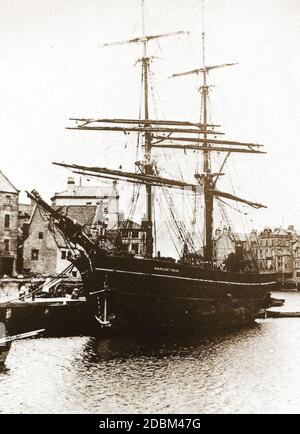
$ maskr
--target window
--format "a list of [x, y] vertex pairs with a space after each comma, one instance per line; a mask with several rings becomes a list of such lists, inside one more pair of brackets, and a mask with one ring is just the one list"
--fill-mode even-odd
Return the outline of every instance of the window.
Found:
[[39, 258], [39, 250], [37, 249], [32, 249], [31, 254], [31, 259], [34, 260], [38, 260]]
[[44, 237], [43, 236], [43, 232], [39, 232], [38, 237], [39, 239], [43, 239]]
[[4, 250], [5, 252], [9, 252], [9, 239], [4, 239]]
[[67, 250], [61, 250], [61, 259], [64, 260], [69, 259], [73, 256], [72, 255], [71, 251]]
[[93, 204], [91, 203], [93, 202], [86, 202], [86, 206], [87, 204], [88, 206]]
[[132, 233], [132, 238], [138, 238], [139, 233], [138, 230], [133, 230]]
[[11, 203], [11, 196], [7, 195], [6, 197], [5, 195], [5, 203], [6, 205], [10, 205]]
[[137, 244], [133, 244], [132, 246], [131, 244], [131, 252], [135, 254], [139, 253], [138, 252], [138, 245]]
[[10, 226], [10, 216], [9, 214], [5, 214], [4, 222], [4, 226], [7, 230]]

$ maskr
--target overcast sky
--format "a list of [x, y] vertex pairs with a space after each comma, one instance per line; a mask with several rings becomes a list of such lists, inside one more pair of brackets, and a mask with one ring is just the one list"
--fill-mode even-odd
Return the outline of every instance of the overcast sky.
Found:
[[[66, 161], [118, 168], [121, 162], [129, 166], [128, 148], [124, 149], [124, 136], [117, 136], [111, 143], [109, 134], [87, 133], [66, 130], [69, 117], [134, 117], [138, 116], [140, 93], [139, 85], [140, 69], [135, 63], [141, 55], [141, 47], [130, 46], [99, 48], [102, 43], [132, 38], [141, 35], [140, 0], [0, 0], [0, 99], [1, 119], [0, 140], [2, 152], [1, 169], [20, 190], [35, 188], [48, 198], [56, 191], [63, 190], [68, 173], [63, 169], [52, 166], [51, 161]], [[209, 80], [214, 86], [211, 96], [211, 118], [216, 123], [221, 123], [228, 139], [251, 141], [265, 145], [268, 154], [264, 156], [234, 156], [228, 166], [231, 171], [236, 194], [268, 204], [268, 210], [250, 212], [250, 226], [257, 227], [293, 224], [300, 229], [300, 202], [299, 198], [300, 164], [299, 134], [300, 130], [300, 0], [206, 0], [207, 63], [240, 62], [237, 66], [212, 73]], [[157, 57], [153, 63], [156, 101], [151, 107], [160, 117], [197, 120], [199, 116], [199, 78], [168, 79], [169, 74], [201, 66], [202, 1], [198, 0], [146, 0], [146, 29], [149, 34], [186, 30], [191, 32], [190, 37], [180, 36], [149, 45], [150, 54]]]

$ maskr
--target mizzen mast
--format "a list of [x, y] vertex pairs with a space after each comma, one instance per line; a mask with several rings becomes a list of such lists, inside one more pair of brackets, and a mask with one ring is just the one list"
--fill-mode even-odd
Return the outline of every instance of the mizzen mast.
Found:
[[[208, 150], [203, 151], [203, 170], [204, 190], [205, 212], [205, 236], [204, 255], [205, 259], [212, 261], [213, 256], [213, 240], [212, 242], [213, 234], [213, 196], [212, 192], [213, 186], [211, 172], [210, 154]], [[209, 88], [207, 85], [207, 71], [205, 68], [203, 71], [203, 84], [200, 89], [201, 93], [203, 112], [203, 120], [204, 128], [205, 130], [208, 121], [207, 116], [207, 107]], [[203, 31], [202, 35], [203, 57], [203, 67], [205, 64], [205, 32]], [[208, 134], [204, 133], [203, 138], [207, 141], [207, 135]], [[208, 143], [208, 147], [210, 146]]]
[[[146, 257], [151, 258], [153, 254], [153, 220], [152, 216], [153, 210], [153, 204], [152, 187], [149, 183], [145, 186], [146, 190], [146, 211], [147, 225], [146, 248]], [[143, 43], [143, 57], [141, 61], [142, 63], [142, 74], [144, 86], [144, 118], [146, 121], [149, 120], [149, 79], [150, 59], [147, 54], [147, 39]], [[147, 131], [145, 133], [144, 170], [145, 176], [151, 176], [154, 174], [153, 165], [151, 159], [151, 133]], [[142, 0], [142, 28], [143, 34], [145, 37], [145, 9], [144, 0]]]

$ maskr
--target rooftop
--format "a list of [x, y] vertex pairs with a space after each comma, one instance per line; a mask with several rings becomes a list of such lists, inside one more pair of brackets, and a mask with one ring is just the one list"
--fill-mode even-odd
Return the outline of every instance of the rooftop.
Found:
[[3, 173], [4, 172], [0, 171], [0, 190], [1, 192], [17, 194], [20, 192], [16, 188], [11, 182]]

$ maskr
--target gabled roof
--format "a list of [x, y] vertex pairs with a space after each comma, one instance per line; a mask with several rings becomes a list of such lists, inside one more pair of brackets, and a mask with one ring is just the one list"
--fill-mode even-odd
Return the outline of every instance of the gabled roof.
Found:
[[274, 235], [281, 236], [285, 236], [289, 235], [289, 233], [286, 229], [280, 228], [274, 230]]
[[213, 240], [213, 241], [217, 241], [222, 238], [226, 238], [231, 240], [232, 242], [236, 241], [236, 239], [235, 235], [230, 229], [224, 228], [223, 229], [219, 229], [217, 234], [214, 235]]
[[0, 169], [0, 190], [1, 192], [17, 194], [19, 193], [19, 190], [15, 188], [15, 187], [8, 178], [4, 175], [2, 171]]
[[92, 226], [90, 225], [92, 225], [96, 210], [96, 206], [74, 205], [70, 205], [68, 206], [53, 206], [54, 209], [58, 209], [65, 215], [71, 219], [82, 225]]
[[19, 216], [29, 215], [29, 218], [33, 212], [34, 204], [25, 204], [19, 203]]
[[[62, 206], [64, 207], [53, 206], [54, 209], [60, 209], [62, 213], [71, 219], [77, 221], [75, 222], [83, 226], [86, 233], [89, 233], [91, 229], [97, 207], [95, 206], [86, 206], [84, 205], [80, 206], [76, 205], [76, 206], [70, 205], [72, 206]], [[66, 248], [67, 246], [63, 237], [59, 231], [55, 231], [54, 239], [58, 247], [62, 248]]]
[[[85, 227], [85, 231], [88, 233], [90, 231], [93, 221], [94, 217], [97, 207], [95, 206], [76, 205], [76, 206], [71, 205], [69, 206], [65, 206], [61, 207], [57, 206], [52, 206], [53, 209], [58, 209], [65, 215], [71, 219], [77, 221], [75, 222]], [[55, 230], [55, 234], [54, 239], [58, 247], [67, 247], [63, 237], [58, 230]], [[35, 220], [35, 216], [39, 206], [35, 205], [34, 206], [29, 223], [30, 225], [34, 225]], [[51, 226], [47, 225], [51, 232]]]
[[121, 229], [141, 229], [141, 225], [129, 219], [127, 219], [119, 222], [119, 224], [118, 228]]

